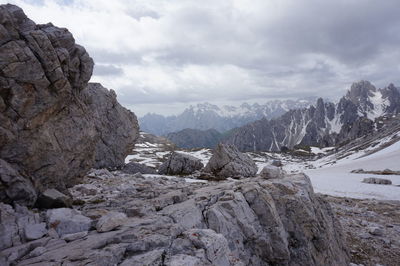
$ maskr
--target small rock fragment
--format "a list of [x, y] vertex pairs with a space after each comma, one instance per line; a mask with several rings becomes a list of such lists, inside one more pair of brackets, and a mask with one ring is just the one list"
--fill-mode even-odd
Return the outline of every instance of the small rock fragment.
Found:
[[97, 231], [100, 232], [107, 232], [112, 230], [123, 224], [126, 221], [127, 217], [124, 213], [116, 212], [110, 212], [100, 218], [96, 226]]

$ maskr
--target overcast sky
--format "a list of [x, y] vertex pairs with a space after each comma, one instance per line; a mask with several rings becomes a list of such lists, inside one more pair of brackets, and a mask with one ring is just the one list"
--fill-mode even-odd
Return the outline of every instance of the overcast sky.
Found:
[[399, 85], [400, 53], [400, 0], [338, 0], [332, 1], [310, 0], [142, 0], [0, 0], [1, 3], [13, 3], [22, 7], [27, 15], [37, 23], [51, 22], [57, 26], [69, 28], [77, 42], [85, 47], [96, 63], [92, 81], [101, 82], [104, 86], [115, 90], [121, 103], [140, 115], [149, 112], [167, 114], [179, 111], [191, 103], [207, 101], [214, 103], [264, 102], [270, 99], [312, 96], [320, 96], [334, 99], [344, 94], [352, 82], [363, 79], [369, 80], [380, 88], [392, 82]]

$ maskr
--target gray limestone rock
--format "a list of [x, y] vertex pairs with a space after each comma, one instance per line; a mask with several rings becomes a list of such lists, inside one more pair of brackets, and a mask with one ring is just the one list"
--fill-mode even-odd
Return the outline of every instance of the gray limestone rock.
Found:
[[41, 238], [47, 233], [46, 224], [44, 223], [40, 223], [36, 224], [29, 224], [24, 227], [25, 238], [28, 240], [35, 240]]
[[110, 212], [100, 218], [96, 226], [97, 232], [107, 232], [112, 230], [124, 224], [124, 223], [127, 219], [127, 218], [126, 214], [118, 212]]
[[49, 208], [54, 208], [71, 207], [72, 205], [72, 199], [64, 194], [55, 189], [48, 189], [41, 193], [36, 203], [36, 206], [40, 208], [51, 209]]
[[266, 165], [268, 166], [264, 166], [260, 173], [260, 176], [266, 179], [284, 178], [284, 171], [280, 168], [273, 165]]
[[78, 239], [80, 239], [87, 236], [88, 234], [87, 230], [82, 232], [75, 233], [63, 235], [61, 238], [61, 239], [66, 241], [69, 242], [74, 241]]
[[95, 151], [95, 159], [94, 168], [115, 168], [123, 166], [126, 157], [132, 150], [136, 141], [139, 136], [139, 127], [135, 114], [121, 106], [117, 101], [115, 91], [106, 89], [100, 83], [89, 83], [87, 87], [83, 92], [84, 101], [91, 111], [91, 115], [94, 122], [96, 131], [99, 136], [99, 141], [96, 142]]
[[238, 151], [234, 145], [219, 144], [214, 151], [212, 156], [205, 168], [203, 172], [208, 172], [214, 174], [217, 178], [224, 179], [229, 177], [234, 178], [248, 177], [255, 176], [258, 170], [256, 165], [253, 161], [249, 156]]
[[76, 44], [72, 35], [66, 28], [58, 28], [51, 24], [37, 25], [27, 17], [21, 9], [15, 5], [0, 5], [0, 159], [0, 200], [7, 202], [16, 202], [26, 205], [33, 205], [36, 199], [36, 192], [42, 192], [48, 188], [54, 188], [62, 191], [78, 182], [92, 166], [111, 167], [121, 166], [124, 162], [125, 157], [133, 146], [138, 134], [138, 127], [135, 115], [122, 107], [116, 102], [115, 93], [102, 88], [99, 84], [88, 84], [93, 68], [93, 61], [83, 47]]
[[[13, 202], [26, 205], [33, 205], [37, 198], [37, 194], [32, 183], [28, 177], [24, 176], [16, 170], [9, 164], [5, 160], [0, 159], [0, 201], [5, 202]], [[5, 188], [1, 188], [2, 186]]]
[[362, 182], [365, 183], [374, 184], [391, 185], [392, 183], [392, 181], [388, 179], [378, 178], [371, 177], [369, 178], [364, 178]]
[[190, 155], [184, 154], [177, 152], [172, 152], [169, 157], [167, 161], [165, 162], [159, 167], [158, 172], [159, 174], [172, 175], [187, 175], [192, 174], [196, 171], [202, 169], [204, 166], [200, 160]]
[[77, 233], [79, 232], [88, 231], [91, 227], [92, 220], [88, 217], [84, 216], [78, 211], [73, 209], [65, 208], [60, 208], [58, 209], [52, 209], [47, 211], [46, 214], [47, 224], [49, 228], [54, 228], [60, 236], [67, 234]]
[[[138, 207], [150, 206], [156, 201], [162, 201], [164, 195], [171, 194], [179, 189], [187, 194], [187, 198], [183, 197], [177, 203], [169, 205], [158, 211], [149, 211], [126, 220], [123, 225], [111, 231], [99, 233], [95, 229], [86, 235], [86, 230], [82, 232], [83, 238], [65, 235], [60, 239], [41, 239], [14, 246], [0, 252], [1, 258], [10, 263], [18, 262], [19, 265], [33, 265], [51, 263], [58, 265], [70, 265], [76, 263], [87, 265], [183, 265], [250, 265], [254, 266], [269, 265], [348, 265], [348, 248], [344, 245], [341, 227], [330, 206], [321, 196], [314, 194], [310, 181], [306, 176], [301, 174], [288, 176], [280, 179], [265, 179], [258, 177], [250, 179], [201, 184], [184, 182], [180, 179], [164, 179], [156, 178], [134, 179], [122, 173], [114, 172], [117, 178], [109, 179], [89, 179], [92, 184], [103, 190], [105, 203], [86, 204], [81, 212], [88, 214], [96, 210], [100, 212], [117, 212], [133, 203]], [[130, 185], [143, 189], [132, 194], [107, 194], [120, 186], [122, 182], [131, 182]], [[43, 254], [30, 258], [25, 256], [40, 245], [46, 248]], [[155, 193], [149, 198], [147, 189]]]

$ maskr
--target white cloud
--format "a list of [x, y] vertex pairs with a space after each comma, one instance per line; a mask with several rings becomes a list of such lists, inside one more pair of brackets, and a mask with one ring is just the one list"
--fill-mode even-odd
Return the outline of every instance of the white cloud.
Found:
[[122, 103], [141, 113], [148, 111], [165, 112], [159, 108], [175, 106], [174, 110], [192, 102], [203, 101], [242, 101], [249, 100], [263, 102], [269, 98], [314, 95], [325, 97], [336, 97], [341, 95], [351, 82], [361, 79], [369, 79], [381, 87], [391, 82], [398, 83], [400, 78], [397, 72], [399, 65], [398, 45], [400, 36], [400, 18], [397, 13], [398, 0], [378, 1], [340, 0], [332, 2], [313, 0], [252, 0], [205, 0], [201, 1], [191, 0], [53, 0], [12, 0], [7, 2], [16, 4], [23, 8], [27, 15], [37, 23], [51, 22], [57, 26], [69, 28], [77, 42], [86, 48], [97, 64], [92, 81], [100, 82], [105, 86], [116, 90]]

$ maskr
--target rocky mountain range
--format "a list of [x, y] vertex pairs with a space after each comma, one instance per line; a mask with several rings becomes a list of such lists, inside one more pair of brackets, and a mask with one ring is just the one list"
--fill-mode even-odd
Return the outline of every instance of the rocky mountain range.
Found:
[[220, 106], [208, 103], [203, 103], [192, 106], [184, 110], [181, 114], [172, 116], [167, 116], [151, 113], [147, 114], [139, 119], [139, 123], [142, 131], [157, 135], [167, 135], [168, 133], [175, 132], [188, 128], [202, 130], [214, 129], [222, 133], [233, 128], [239, 127], [248, 123], [264, 118], [270, 119], [278, 117], [283, 114], [292, 109], [305, 108], [315, 103], [316, 98], [310, 98], [295, 100], [278, 100], [270, 101], [264, 104], [252, 104], [244, 103], [237, 107], [228, 105]]
[[331, 146], [340, 144], [352, 139], [366, 135], [376, 130], [377, 126], [375, 119], [382, 116], [390, 116], [400, 112], [400, 94], [398, 89], [392, 84], [387, 87], [379, 90], [368, 81], [361, 81], [353, 84], [345, 96], [341, 98], [337, 104], [330, 102], [325, 102], [320, 97], [316, 104], [307, 108], [291, 110], [280, 117], [269, 120], [264, 118], [236, 129], [223, 141], [227, 143], [233, 144], [243, 151], [280, 151], [284, 146], [290, 149], [297, 145]]

